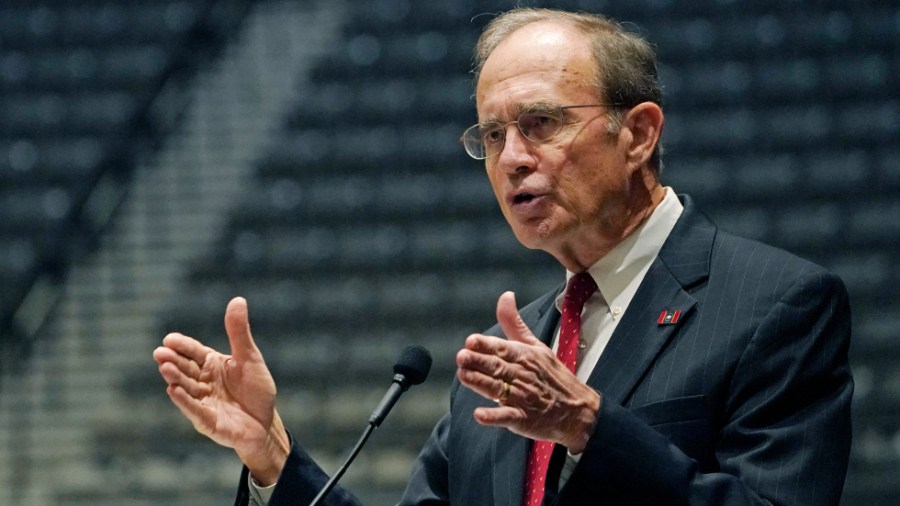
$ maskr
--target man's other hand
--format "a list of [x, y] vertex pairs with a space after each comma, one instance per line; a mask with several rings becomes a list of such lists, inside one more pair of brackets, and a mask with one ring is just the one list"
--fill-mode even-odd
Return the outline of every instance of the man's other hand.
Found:
[[170, 333], [163, 339], [163, 345], [154, 350], [153, 356], [168, 386], [166, 391], [172, 401], [197, 430], [219, 444], [234, 449], [259, 484], [265, 486], [277, 481], [290, 450], [290, 442], [281, 420], [275, 409], [276, 386], [250, 331], [247, 303], [243, 298], [238, 297], [231, 300], [225, 312], [225, 326], [231, 349], [231, 355], [222, 354], [194, 339], [179, 333]]
[[560, 362], [551, 349], [538, 340], [522, 320], [516, 307], [515, 296], [511, 291], [500, 295], [497, 307], [497, 319], [508, 340], [476, 333], [469, 336], [463, 349], [457, 353], [458, 378], [466, 386], [484, 397], [498, 402], [498, 407], [479, 407], [474, 412], [474, 417], [481, 424], [506, 428], [518, 434], [537, 440], [547, 440], [562, 444], [575, 454], [583, 451], [595, 424], [601, 401], [600, 394], [583, 383]]

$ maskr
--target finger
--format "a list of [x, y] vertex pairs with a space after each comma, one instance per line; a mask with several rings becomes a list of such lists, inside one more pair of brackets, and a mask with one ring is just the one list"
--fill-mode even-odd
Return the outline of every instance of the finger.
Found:
[[531, 408], [545, 404], [547, 395], [546, 390], [538, 380], [537, 376], [533, 372], [522, 369], [511, 373], [507, 376], [499, 376], [484, 373], [480, 371], [461, 367], [457, 371], [457, 377], [463, 385], [485, 398], [494, 401], [499, 400], [504, 390], [504, 383], [509, 384], [509, 391], [502, 404]]
[[502, 393], [504, 380], [495, 377], [475, 370], [460, 368], [457, 372], [457, 376], [461, 383], [483, 397], [490, 400], [494, 401], [498, 399]]
[[229, 303], [226, 309], [225, 316], [225, 327], [230, 343], [232, 356], [240, 363], [244, 362], [248, 359], [253, 358], [260, 352], [255, 344], [250, 331], [247, 301], [241, 297], [235, 297]]
[[172, 350], [176, 353], [193, 361], [202, 367], [208, 354], [214, 350], [204, 345], [197, 340], [179, 333], [169, 333], [163, 340], [163, 346]]
[[178, 355], [172, 350], [164, 346], [160, 346], [155, 349], [154, 350], [152, 355], [154, 360], [160, 365], [166, 361], [171, 361], [173, 357]]
[[473, 334], [467, 338], [465, 347], [457, 353], [456, 361], [459, 369], [482, 373], [486, 375], [510, 381], [515, 377], [516, 373], [514, 362], [518, 355], [509, 349], [509, 341], [495, 337]]
[[179, 410], [192, 424], [198, 431], [204, 434], [208, 434], [210, 427], [208, 420], [207, 412], [208, 408], [197, 399], [188, 394], [184, 389], [179, 386], [171, 386], [167, 388], [167, 393], [172, 402]]
[[211, 393], [211, 387], [206, 383], [197, 380], [188, 376], [171, 362], [165, 362], [159, 366], [160, 373], [169, 386], [179, 386], [185, 390], [188, 394], [197, 399], [201, 399], [207, 396]]
[[525, 414], [521, 409], [510, 406], [499, 406], [495, 407], [479, 407], [474, 410], [473, 415], [476, 421], [483, 425], [501, 427], [506, 427], [516, 432], [515, 428], [525, 420]]
[[509, 341], [498, 337], [479, 334], [472, 334], [466, 338], [464, 349], [477, 353], [489, 355], [494, 355], [506, 358], [509, 352]]
[[154, 350], [153, 357], [159, 365], [166, 363], [172, 363], [181, 371], [188, 376], [197, 379], [199, 378], [201, 370], [200, 366], [193, 360], [179, 354], [173, 350], [164, 346], [160, 346]]
[[522, 319], [517, 309], [516, 305], [515, 296], [513, 292], [508, 291], [503, 293], [498, 300], [496, 313], [498, 322], [508, 339], [530, 345], [540, 344], [540, 342], [534, 335]]

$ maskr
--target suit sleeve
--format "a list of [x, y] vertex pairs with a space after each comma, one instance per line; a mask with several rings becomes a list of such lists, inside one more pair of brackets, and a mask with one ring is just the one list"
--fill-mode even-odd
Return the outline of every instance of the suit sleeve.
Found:
[[848, 360], [850, 316], [846, 290], [838, 278], [823, 271], [815, 271], [800, 278], [775, 304], [754, 332], [739, 358], [728, 391], [715, 452], [718, 468], [712, 472], [700, 472], [698, 463], [636, 415], [613, 402], [602, 402], [596, 428], [580, 461], [556, 502], [561, 505], [586, 504], [602, 497], [607, 504], [714, 504], [745, 505], [768, 504], [815, 505], [838, 504], [847, 467], [850, 444], [850, 402], [853, 386]]
[[449, 505], [449, 461], [447, 453], [447, 439], [449, 432], [450, 416], [448, 412], [438, 423], [415, 461], [406, 490], [398, 506], [430, 506]]
[[[447, 439], [451, 414], [447, 413], [438, 423], [415, 461], [407, 487], [399, 506], [426, 506], [449, 505]], [[300, 446], [291, 438], [292, 447], [290, 454], [270, 500], [266, 506], [306, 505], [311, 503], [330, 478]], [[326, 497], [324, 504], [328, 506], [360, 506], [359, 501], [348, 491], [338, 485]], [[244, 466], [234, 506], [248, 506], [250, 501], [249, 480], [249, 470]]]
[[[330, 478], [298, 444], [292, 437], [292, 445], [291, 452], [286, 462], [272, 496], [266, 506], [309, 505]], [[324, 502], [325, 506], [360, 506], [358, 500], [351, 494], [339, 486], [335, 486], [326, 497]], [[234, 506], [248, 506], [250, 495], [248, 483], [249, 470], [244, 466]]]

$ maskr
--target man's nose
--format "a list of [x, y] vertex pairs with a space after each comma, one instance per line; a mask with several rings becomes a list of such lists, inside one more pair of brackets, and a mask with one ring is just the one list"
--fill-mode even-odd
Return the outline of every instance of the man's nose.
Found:
[[510, 173], [518, 173], [529, 169], [533, 166], [534, 162], [533, 154], [531, 152], [533, 145], [522, 133], [519, 128], [517, 123], [510, 123], [506, 128], [504, 145], [498, 155], [497, 164], [498, 168]]

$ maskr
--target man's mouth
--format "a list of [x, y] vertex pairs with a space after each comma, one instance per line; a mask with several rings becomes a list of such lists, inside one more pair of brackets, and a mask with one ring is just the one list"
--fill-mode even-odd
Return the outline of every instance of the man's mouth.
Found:
[[517, 204], [526, 203], [532, 201], [536, 196], [531, 193], [524, 192], [519, 194], [515, 195], [513, 199], [513, 204]]

